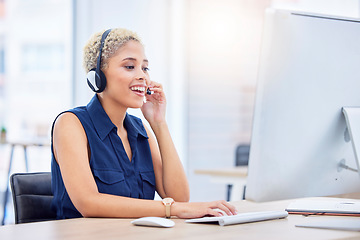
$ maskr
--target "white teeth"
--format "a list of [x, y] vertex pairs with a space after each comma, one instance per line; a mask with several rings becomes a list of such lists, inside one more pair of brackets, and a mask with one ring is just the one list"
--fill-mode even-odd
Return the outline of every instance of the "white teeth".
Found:
[[144, 92], [145, 91], [145, 87], [144, 87], [134, 86], [136, 87], [131, 87], [131, 90], [134, 90]]

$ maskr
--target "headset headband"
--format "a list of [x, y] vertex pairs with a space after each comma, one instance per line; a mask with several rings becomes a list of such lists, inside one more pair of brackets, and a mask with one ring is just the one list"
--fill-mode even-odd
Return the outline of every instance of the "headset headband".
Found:
[[99, 75], [100, 76], [99, 70], [100, 72], [101, 68], [100, 70], [101, 66], [101, 60], [102, 50], [104, 46], [105, 42], [105, 40], [108, 35], [111, 31], [111, 29], [106, 30], [103, 34], [102, 34], [100, 46], [99, 53], [97, 61], [96, 71]]

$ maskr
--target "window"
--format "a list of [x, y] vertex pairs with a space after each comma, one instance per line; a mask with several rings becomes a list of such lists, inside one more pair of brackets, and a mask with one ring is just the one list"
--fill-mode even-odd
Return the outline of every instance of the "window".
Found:
[[59, 72], [63, 71], [65, 67], [64, 54], [64, 44], [25, 44], [22, 49], [22, 72], [26, 73], [47, 72]]

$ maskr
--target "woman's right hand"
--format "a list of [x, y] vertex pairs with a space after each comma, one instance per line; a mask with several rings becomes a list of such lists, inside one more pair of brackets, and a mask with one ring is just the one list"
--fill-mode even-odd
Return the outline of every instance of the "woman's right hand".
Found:
[[206, 216], [214, 216], [216, 217], [223, 216], [222, 211], [229, 216], [237, 214], [237, 210], [233, 205], [223, 200], [218, 201], [208, 202], [175, 202], [171, 207], [171, 211], [172, 215], [181, 218], [198, 218]]

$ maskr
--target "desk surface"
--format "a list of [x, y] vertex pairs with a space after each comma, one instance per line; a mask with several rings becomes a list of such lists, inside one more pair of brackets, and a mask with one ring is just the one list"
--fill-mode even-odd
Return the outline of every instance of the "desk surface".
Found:
[[[174, 228], [155, 228], [134, 226], [130, 223], [131, 219], [111, 219], [85, 218], [44, 222], [14, 225], [8, 225], [0, 227], [0, 239], [38, 239], [49, 239], [53, 240], [60, 239], [82, 239], [86, 240], [99, 239], [145, 239], [149, 240], [156, 239], [165, 239], [169, 240], [184, 239], [271, 239], [345, 239], [360, 239], [360, 232], [332, 230], [300, 228], [294, 226], [309, 218], [323, 218], [321, 219], [333, 218], [360, 219], [359, 217], [319, 216], [315, 216], [305, 217], [301, 215], [291, 215], [286, 219], [276, 220], [253, 223], [235, 225], [222, 227], [218, 225], [206, 224], [195, 224], [185, 223], [183, 219], [173, 219], [176, 224]], [[239, 201], [234, 203], [240, 212], [278, 210], [284, 210], [290, 202], [295, 200], [287, 200], [262, 203], [255, 203], [247, 201]]]

